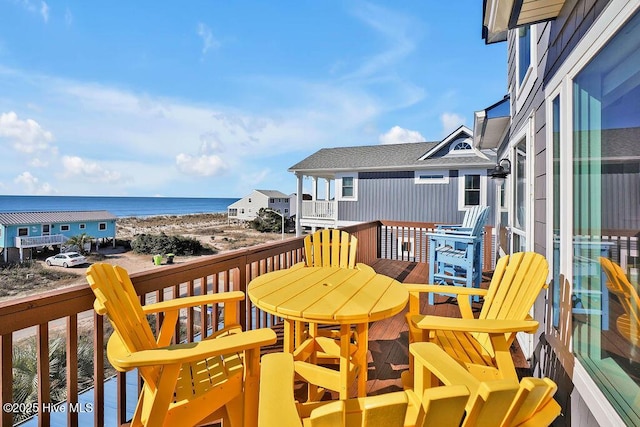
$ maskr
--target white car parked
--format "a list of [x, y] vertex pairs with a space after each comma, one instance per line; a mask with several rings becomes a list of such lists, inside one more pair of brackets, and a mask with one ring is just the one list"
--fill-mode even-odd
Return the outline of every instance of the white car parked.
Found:
[[84, 264], [87, 262], [86, 258], [80, 254], [76, 252], [67, 252], [65, 253], [61, 253], [57, 255], [46, 258], [45, 262], [49, 266], [55, 265], [56, 266], [61, 266], [66, 268]]

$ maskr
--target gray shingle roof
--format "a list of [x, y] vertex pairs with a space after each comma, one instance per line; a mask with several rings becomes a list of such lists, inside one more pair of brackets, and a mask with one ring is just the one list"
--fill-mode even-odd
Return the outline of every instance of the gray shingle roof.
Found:
[[0, 224], [5, 225], [38, 224], [75, 222], [90, 221], [104, 221], [117, 219], [117, 217], [107, 211], [45, 211], [41, 212], [10, 212], [0, 213]]
[[275, 190], [254, 190], [261, 193], [265, 195], [270, 198], [288, 198], [289, 196], [279, 191]]
[[440, 168], [466, 166], [491, 167], [495, 166], [495, 158], [488, 154], [489, 159], [484, 159], [475, 155], [462, 155], [448, 156], [418, 160], [441, 142], [421, 142], [413, 143], [344, 147], [322, 149], [289, 168], [289, 171], [343, 171], [366, 170], [396, 170], [401, 169], [414, 170], [422, 168]]

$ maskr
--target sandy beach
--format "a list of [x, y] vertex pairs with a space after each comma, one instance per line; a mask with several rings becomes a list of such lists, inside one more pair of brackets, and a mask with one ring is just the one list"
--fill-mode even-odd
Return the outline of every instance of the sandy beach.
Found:
[[[179, 235], [199, 240], [202, 245], [220, 253], [281, 239], [281, 233], [262, 233], [252, 229], [245, 225], [233, 223], [229, 225], [226, 214], [195, 214], [189, 215], [157, 216], [145, 218], [118, 218], [117, 223], [117, 239], [132, 239], [139, 234], [156, 234]], [[121, 265], [131, 273], [154, 268], [150, 255], [137, 254], [132, 251], [123, 252], [123, 248], [118, 247], [114, 248], [102, 248], [99, 252], [105, 256], [105, 262], [110, 262]], [[198, 258], [198, 256], [179, 256], [174, 259], [175, 263], [184, 262], [191, 259]]]

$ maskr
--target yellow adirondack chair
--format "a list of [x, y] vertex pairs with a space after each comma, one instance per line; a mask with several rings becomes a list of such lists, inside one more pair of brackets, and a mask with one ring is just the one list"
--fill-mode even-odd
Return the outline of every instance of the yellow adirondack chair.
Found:
[[[250, 426], [256, 424], [257, 412], [260, 346], [276, 343], [276, 334], [270, 329], [242, 332], [237, 320], [237, 304], [245, 298], [243, 292], [232, 292], [183, 298], [142, 306], [126, 270], [109, 264], [97, 263], [87, 269], [87, 279], [96, 297], [94, 308], [98, 314], [107, 315], [115, 331], [108, 341], [107, 356], [114, 368], [123, 373], [136, 368], [145, 382], [130, 426], [189, 426], [221, 419], [233, 426]], [[222, 302], [224, 306], [225, 328], [212, 339], [183, 344], [171, 344], [180, 309]], [[164, 312], [163, 324], [156, 340], [147, 321], [146, 315]]]
[[[333, 267], [367, 269], [372, 268], [364, 264], [356, 264], [357, 238], [344, 231], [333, 229], [322, 229], [304, 237], [305, 267]], [[319, 350], [312, 354], [317, 363], [333, 365], [339, 364], [339, 344], [340, 330], [318, 329], [316, 324], [309, 324], [308, 328], [314, 328], [314, 335], [318, 338], [314, 339], [314, 346]], [[295, 328], [299, 335], [296, 341], [300, 344], [309, 337], [309, 331], [303, 329], [299, 323]], [[356, 352], [355, 334], [352, 352]]]
[[[410, 351], [414, 356], [416, 363], [414, 387], [401, 392], [395, 392], [355, 399], [306, 403], [295, 402], [293, 390], [294, 364], [292, 356], [284, 353], [274, 353], [263, 356], [262, 361], [258, 426], [263, 427], [335, 427], [373, 427], [377, 426], [392, 427], [398, 426], [478, 427], [547, 426], [560, 414], [560, 407], [553, 398], [557, 386], [550, 379], [526, 378], [520, 382], [510, 379], [486, 381], [479, 381], [433, 343], [416, 343], [410, 345]], [[437, 386], [441, 381], [445, 386]]]
[[467, 404], [465, 417], [461, 425], [463, 427], [472, 426], [477, 427], [548, 426], [557, 418], [561, 411], [560, 405], [552, 398], [557, 389], [556, 384], [548, 378], [525, 377], [519, 382], [513, 379], [504, 379], [480, 381], [452, 358], [441, 348], [433, 343], [422, 342], [410, 345], [410, 352], [415, 359], [416, 369], [415, 388], [419, 390], [442, 384], [447, 385], [465, 385], [470, 390], [470, 398]]
[[452, 386], [431, 388], [425, 391], [420, 398], [411, 390], [353, 399], [307, 403], [296, 403], [294, 396], [294, 358], [288, 353], [273, 353], [263, 356], [262, 361], [258, 426], [263, 427], [376, 427], [427, 426], [450, 427], [459, 427], [469, 395], [468, 387], [464, 386]]
[[325, 229], [306, 236], [304, 240], [305, 256], [305, 265], [309, 267], [322, 267], [335, 266], [345, 268], [355, 268], [356, 253], [357, 249], [357, 238], [344, 231], [333, 229]]
[[[542, 255], [531, 252], [522, 252], [503, 257], [498, 262], [488, 289], [482, 289], [437, 285], [407, 285], [410, 294], [408, 320], [410, 342], [433, 342], [466, 368], [480, 380], [503, 379], [518, 379], [509, 349], [518, 332], [535, 333], [539, 323], [530, 317], [529, 312], [541, 290], [545, 287], [548, 273], [548, 263]], [[420, 294], [425, 292], [456, 294], [462, 318], [452, 318], [419, 314]], [[484, 303], [478, 318], [474, 317], [468, 296], [484, 296]], [[408, 373], [402, 378], [406, 385], [410, 385], [412, 378]], [[410, 354], [410, 369], [413, 365], [413, 359]]]
[[616, 322], [617, 329], [622, 336], [633, 345], [632, 354], [635, 354], [635, 349], [640, 346], [640, 314], [639, 310], [640, 304], [640, 297], [637, 291], [628, 279], [621, 267], [616, 263], [604, 257], [600, 257], [600, 263], [608, 279], [606, 285], [609, 291], [617, 296], [619, 301], [623, 307], [625, 313], [619, 316]]

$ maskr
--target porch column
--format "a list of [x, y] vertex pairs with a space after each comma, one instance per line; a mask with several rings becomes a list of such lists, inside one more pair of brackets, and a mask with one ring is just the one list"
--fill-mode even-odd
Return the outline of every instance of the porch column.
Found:
[[296, 217], [295, 224], [296, 236], [298, 237], [302, 235], [301, 222], [302, 211], [303, 197], [303, 175], [299, 171], [295, 173], [297, 180], [297, 187], [296, 210]]
[[329, 178], [325, 178], [325, 200], [329, 201], [331, 200], [330, 193], [330, 180]]
[[312, 200], [315, 201], [318, 199], [318, 178], [314, 176], [312, 178]]

